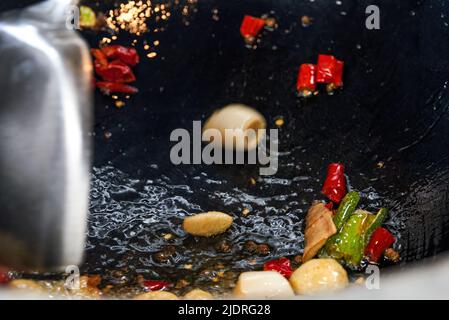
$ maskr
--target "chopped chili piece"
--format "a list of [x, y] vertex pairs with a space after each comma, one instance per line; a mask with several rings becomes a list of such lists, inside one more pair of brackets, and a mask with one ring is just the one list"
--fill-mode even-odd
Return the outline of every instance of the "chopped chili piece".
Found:
[[332, 211], [333, 209], [334, 203], [332, 202], [328, 202], [325, 206], [327, 209]]
[[117, 45], [111, 45], [113, 46], [108, 46], [104, 47], [101, 49], [108, 59], [118, 59], [127, 64], [128, 65], [133, 66], [137, 65], [140, 61], [140, 58], [137, 52], [134, 48], [128, 48], [123, 46]]
[[286, 258], [280, 258], [280, 259], [269, 261], [264, 264], [264, 271], [276, 271], [278, 272], [285, 277], [288, 278], [290, 277], [293, 271], [292, 272], [291, 264], [290, 260]]
[[120, 60], [115, 60], [106, 65], [101, 65], [98, 63], [95, 64], [95, 69], [97, 73], [103, 80], [111, 82], [126, 83], [133, 82], [137, 80], [131, 68]]
[[334, 56], [330, 55], [319, 55], [318, 58], [316, 77], [316, 83], [322, 83], [331, 84], [336, 87], [339, 87], [343, 85], [342, 78], [344, 62], [337, 60]]
[[344, 165], [339, 163], [331, 163], [328, 167], [327, 175], [322, 189], [322, 193], [328, 197], [332, 201], [336, 203], [340, 203], [341, 199], [344, 197], [347, 191], [346, 186], [346, 180], [344, 174]]
[[300, 67], [298, 75], [297, 84], [297, 89], [303, 97], [310, 96], [316, 89], [316, 66], [312, 64], [302, 64]]
[[243, 37], [256, 37], [264, 27], [266, 23], [267, 22], [263, 19], [254, 17], [249, 15], [245, 15], [240, 28], [240, 32]]
[[166, 281], [152, 280], [144, 280], [142, 284], [145, 288], [146, 290], [151, 291], [157, 291], [166, 289], [172, 286], [172, 284]]
[[343, 74], [344, 62], [342, 61], [337, 60], [335, 66], [335, 74], [334, 76], [333, 85], [340, 87], [343, 85]]
[[133, 94], [138, 92], [138, 89], [135, 87], [121, 83], [109, 82], [96, 82], [96, 86], [106, 94], [117, 93]]
[[93, 56], [94, 56], [96, 60], [95, 59], [95, 64], [97, 64], [101, 66], [105, 66], [108, 65], [108, 61], [106, 55], [99, 49], [91, 49], [91, 52]]
[[385, 251], [387, 249], [395, 242], [395, 238], [386, 228], [379, 227], [374, 231], [366, 248], [365, 249], [365, 254], [370, 262], [377, 262], [381, 256]]
[[11, 280], [10, 276], [9, 275], [9, 270], [5, 268], [1, 267], [0, 268], [0, 285], [3, 285], [8, 284]]

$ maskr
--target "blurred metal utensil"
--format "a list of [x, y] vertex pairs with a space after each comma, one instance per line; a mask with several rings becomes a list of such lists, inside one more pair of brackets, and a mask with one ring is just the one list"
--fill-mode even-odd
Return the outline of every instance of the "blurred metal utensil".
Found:
[[92, 114], [91, 63], [87, 46], [75, 32], [66, 26], [67, 7], [74, 4], [73, 0], [47, 0], [20, 10], [6, 12], [0, 18], [0, 90], [2, 97], [0, 104], [0, 264], [23, 268], [53, 269], [80, 263], [84, 245], [88, 198], [91, 145], [89, 135]]

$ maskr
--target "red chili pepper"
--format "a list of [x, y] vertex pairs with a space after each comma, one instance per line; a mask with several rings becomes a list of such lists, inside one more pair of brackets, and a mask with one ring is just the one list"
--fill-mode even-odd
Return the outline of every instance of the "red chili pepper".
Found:
[[132, 86], [121, 83], [109, 82], [96, 82], [96, 86], [106, 94], [117, 93], [133, 94], [138, 92], [138, 89]]
[[0, 268], [0, 285], [3, 285], [8, 284], [11, 280], [10, 276], [9, 275], [9, 270], [5, 268], [1, 267]]
[[95, 58], [96, 59], [95, 62], [96, 65], [105, 66], [109, 63], [108, 62], [106, 55], [99, 49], [91, 49], [91, 52], [92, 54]]
[[164, 281], [154, 280], [147, 280], [142, 283], [146, 290], [151, 291], [156, 291], [163, 290], [172, 286], [172, 284], [168, 282]]
[[304, 96], [309, 95], [315, 91], [316, 89], [316, 66], [312, 64], [302, 64], [300, 67], [298, 75], [297, 84], [297, 90], [304, 95]]
[[332, 211], [333, 209], [334, 203], [332, 202], [330, 202], [325, 205], [325, 206], [328, 210]]
[[111, 45], [113, 46], [108, 46], [104, 47], [100, 50], [105, 54], [107, 58], [112, 59], [118, 59], [127, 64], [128, 65], [133, 66], [137, 65], [140, 61], [140, 58], [137, 52], [134, 48], [128, 48], [123, 46], [117, 45]]
[[316, 80], [317, 83], [321, 83], [332, 84], [337, 87], [342, 86], [343, 84], [342, 79], [344, 62], [337, 60], [334, 56], [330, 55], [319, 55], [318, 58]]
[[381, 256], [385, 251], [387, 249], [391, 247], [395, 241], [395, 237], [385, 228], [379, 227], [374, 231], [366, 248], [365, 249], [365, 255], [370, 262], [377, 262]]
[[336, 87], [340, 87], [343, 86], [343, 82], [342, 77], [343, 79], [343, 74], [344, 62], [342, 61], [337, 60], [335, 68], [335, 72], [334, 79], [332, 84], [336, 86]]
[[339, 163], [331, 163], [328, 167], [327, 175], [322, 189], [322, 193], [328, 197], [332, 201], [336, 203], [340, 203], [341, 199], [344, 197], [347, 191], [346, 186], [346, 180], [344, 174], [344, 165]]
[[249, 15], [245, 15], [240, 28], [240, 32], [243, 37], [256, 37], [264, 27], [266, 23], [264, 19], [254, 17]]
[[106, 65], [102, 65], [99, 63], [95, 63], [95, 67], [96, 73], [106, 81], [113, 82], [123, 83], [127, 83], [136, 81], [136, 78], [131, 68], [120, 60], [116, 60]]
[[280, 258], [280, 259], [269, 261], [264, 264], [264, 271], [269, 271], [273, 270], [278, 272], [285, 277], [288, 278], [290, 277], [293, 271], [292, 272], [291, 264], [290, 260], [286, 258]]

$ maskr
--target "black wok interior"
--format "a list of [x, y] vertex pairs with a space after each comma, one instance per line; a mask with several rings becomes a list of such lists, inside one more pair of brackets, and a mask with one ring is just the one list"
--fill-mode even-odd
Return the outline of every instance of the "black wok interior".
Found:
[[[372, 211], [382, 205], [390, 208], [388, 227], [398, 238], [395, 248], [399, 250], [404, 262], [434, 255], [449, 248], [448, 178], [449, 136], [448, 92], [447, 83], [449, 72], [449, 9], [446, 1], [362, 1], [234, 0], [171, 1], [171, 18], [163, 23], [150, 22], [151, 29], [162, 25], [163, 31], [147, 33], [139, 37], [121, 31], [116, 42], [129, 46], [133, 39], [143, 58], [136, 70], [140, 92], [128, 100], [125, 108], [115, 108], [112, 98], [96, 93], [95, 149], [88, 239], [84, 272], [107, 274], [115, 284], [128, 284], [139, 274], [147, 278], [177, 280], [184, 277], [201, 286], [227, 287], [227, 283], [214, 283], [206, 270], [238, 270], [260, 269], [263, 262], [276, 257], [300, 254], [303, 248], [303, 218], [312, 201], [323, 198], [320, 191], [328, 163], [337, 161], [345, 163], [351, 187], [362, 192], [364, 207]], [[170, 163], [170, 132], [177, 128], [192, 129], [192, 120], [205, 120], [215, 109], [233, 102], [241, 102], [254, 107], [264, 114], [271, 129], [277, 117], [283, 117], [286, 123], [280, 130], [280, 169], [274, 177], [259, 177], [256, 166], [217, 166], [195, 165], [175, 166]], [[314, 63], [319, 53], [330, 53], [345, 61], [344, 89], [332, 96], [323, 93], [306, 101], [298, 98], [295, 91], [297, 71], [300, 63]], [[227, 212], [235, 216], [235, 223], [228, 233], [212, 239], [198, 239], [187, 236], [180, 227], [184, 215], [211, 210]], [[247, 49], [238, 31], [243, 14], [274, 16], [280, 26], [272, 32], [264, 31], [257, 49]], [[365, 8], [370, 4], [378, 4], [381, 14], [381, 30], [367, 30], [365, 26]], [[272, 250], [271, 255], [256, 257], [242, 249], [246, 239], [269, 244]], [[152, 255], [168, 245], [175, 245], [176, 253], [165, 263], [156, 262]], [[156, 59], [145, 58], [143, 40], [159, 40]], [[82, 31], [92, 47], [98, 47], [100, 38], [110, 35], [106, 32]], [[82, 1], [103, 13], [118, 1]], [[233, 248], [229, 253], [216, 252], [216, 244], [226, 239]], [[301, 27], [300, 18], [303, 14], [313, 18], [312, 26]], [[189, 16], [180, 14], [184, 5], [189, 6]], [[247, 218], [241, 214], [243, 208], [252, 209]], [[174, 234], [173, 240], [163, 239], [166, 233]], [[254, 185], [248, 183], [252, 177], [258, 182]]]

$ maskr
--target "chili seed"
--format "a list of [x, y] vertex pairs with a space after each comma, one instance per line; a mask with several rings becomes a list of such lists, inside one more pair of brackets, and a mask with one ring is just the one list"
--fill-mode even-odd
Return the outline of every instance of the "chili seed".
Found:
[[400, 260], [400, 254], [395, 250], [391, 248], [389, 248], [384, 252], [384, 256], [386, 259], [396, 263], [397, 262]]
[[165, 246], [164, 249], [154, 254], [153, 253], [153, 258], [156, 262], [160, 263], [163, 263], [168, 262], [173, 255], [176, 251], [176, 248], [173, 246]]
[[252, 253], [253, 252], [255, 252], [257, 248], [257, 244], [253, 241], [250, 240], [250, 241], [245, 242], [244, 247], [245, 250]]
[[270, 247], [266, 244], [261, 244], [257, 246], [256, 253], [260, 255], [268, 255], [270, 252]]
[[217, 252], [222, 253], [229, 253], [232, 249], [232, 247], [230, 243], [226, 240], [222, 240], [216, 244], [215, 248]]

